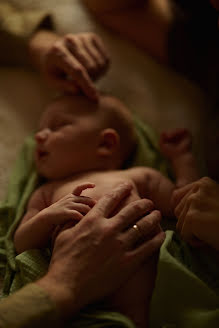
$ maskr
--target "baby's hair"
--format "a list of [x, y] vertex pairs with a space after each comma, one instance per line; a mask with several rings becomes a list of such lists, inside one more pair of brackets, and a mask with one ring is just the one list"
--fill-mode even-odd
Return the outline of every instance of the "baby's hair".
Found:
[[102, 118], [103, 124], [107, 127], [112, 128], [117, 131], [120, 137], [120, 141], [121, 145], [120, 149], [122, 157], [122, 164], [128, 159], [130, 155], [133, 151], [136, 146], [137, 142], [137, 137], [134, 122], [133, 116], [131, 112], [122, 101], [115, 97], [105, 93], [100, 94], [107, 100], [108, 96], [111, 101], [106, 104], [105, 109], [102, 113]]

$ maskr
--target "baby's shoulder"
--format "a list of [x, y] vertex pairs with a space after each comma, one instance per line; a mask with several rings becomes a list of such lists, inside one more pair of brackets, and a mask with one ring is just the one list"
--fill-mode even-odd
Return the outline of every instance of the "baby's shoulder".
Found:
[[43, 202], [46, 207], [50, 205], [52, 196], [54, 191], [56, 187], [54, 183], [52, 182], [46, 182], [37, 188], [32, 195], [32, 199], [35, 201], [37, 200]]

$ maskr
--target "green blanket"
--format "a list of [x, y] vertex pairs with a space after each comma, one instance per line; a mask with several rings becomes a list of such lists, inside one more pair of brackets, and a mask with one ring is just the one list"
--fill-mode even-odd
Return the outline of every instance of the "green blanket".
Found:
[[[186, 246], [177, 238], [173, 232], [169, 232], [165, 243], [162, 247], [159, 260], [157, 281], [153, 298], [151, 311], [152, 327], [168, 327], [176, 325], [180, 327], [216, 327], [215, 323], [219, 320], [218, 310], [219, 306], [219, 301], [216, 294], [217, 284], [215, 277], [219, 277], [217, 270], [217, 261], [210, 261], [214, 264], [205, 275], [196, 275], [203, 271], [198, 263], [194, 268], [187, 263], [195, 262], [196, 257], [188, 247], [185, 252]], [[3, 298], [26, 284], [40, 278], [47, 270], [50, 257], [49, 249], [42, 250], [30, 250], [16, 256], [13, 244], [13, 234], [20, 220], [24, 213], [27, 202], [34, 189], [38, 186], [39, 182], [33, 163], [33, 156], [34, 142], [32, 138], [28, 138], [25, 143], [16, 163], [10, 181], [7, 195], [0, 207], [0, 274], [4, 276]], [[125, 167], [140, 165], [152, 166], [167, 175], [168, 169], [165, 162], [159, 153], [156, 136], [150, 128], [136, 119], [136, 126], [139, 139], [138, 148], [127, 163]], [[106, 311], [101, 305], [96, 304], [85, 309], [74, 319], [73, 327], [134, 327], [132, 322], [120, 314]], [[184, 292], [182, 296], [178, 294], [179, 286]], [[187, 324], [191, 317], [195, 325]], [[211, 269], [214, 274], [213, 282], [207, 278], [212, 277]], [[208, 319], [212, 322], [211, 326], [206, 323]], [[172, 273], [176, 278], [170, 278]], [[199, 326], [200, 321], [203, 325]], [[185, 299], [185, 294], [188, 300]]]

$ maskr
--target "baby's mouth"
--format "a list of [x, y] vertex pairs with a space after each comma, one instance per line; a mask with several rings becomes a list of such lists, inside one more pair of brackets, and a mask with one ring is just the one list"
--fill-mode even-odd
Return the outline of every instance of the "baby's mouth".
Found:
[[42, 159], [46, 157], [49, 153], [46, 151], [38, 149], [36, 152], [37, 157], [38, 159]]

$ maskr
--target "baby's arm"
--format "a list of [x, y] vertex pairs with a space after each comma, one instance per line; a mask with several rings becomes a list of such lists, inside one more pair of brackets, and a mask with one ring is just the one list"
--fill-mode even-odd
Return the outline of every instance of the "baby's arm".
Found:
[[14, 235], [14, 242], [17, 253], [20, 253], [28, 249], [39, 248], [46, 247], [51, 238], [54, 228], [58, 225], [71, 221], [73, 224], [79, 221], [91, 208], [95, 203], [95, 201], [88, 197], [80, 196], [80, 193], [85, 189], [94, 187], [94, 184], [88, 183], [83, 183], [75, 188], [73, 192], [67, 195], [48, 207], [47, 206], [44, 199], [43, 187], [36, 190], [30, 200], [27, 207], [27, 211]]
[[196, 162], [195, 158], [192, 152], [192, 136], [188, 129], [176, 129], [169, 132], [162, 132], [160, 139], [160, 147], [163, 154], [169, 161], [172, 167], [175, 177], [176, 183], [176, 187], [182, 187], [186, 185], [199, 179], [200, 175]]
[[172, 194], [175, 189], [175, 185], [167, 178], [158, 171], [148, 167], [136, 167], [127, 170], [126, 173], [132, 180], [135, 184], [141, 198], [147, 198], [152, 200], [154, 204], [156, 209], [160, 210], [164, 216], [173, 217], [174, 215], [171, 205], [171, 198]]
[[27, 206], [27, 211], [23, 218], [14, 235], [14, 242], [17, 253], [20, 253], [28, 249], [35, 248], [41, 248], [47, 244], [53, 228], [52, 224], [47, 220], [46, 216], [47, 216], [45, 211], [46, 205], [43, 192], [43, 186], [35, 191], [31, 197], [29, 202]]

